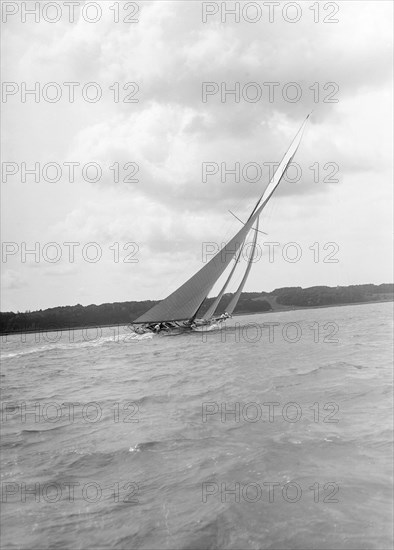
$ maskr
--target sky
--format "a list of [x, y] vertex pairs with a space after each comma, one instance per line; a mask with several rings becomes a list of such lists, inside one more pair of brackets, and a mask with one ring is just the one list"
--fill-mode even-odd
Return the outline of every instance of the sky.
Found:
[[[239, 230], [241, 224], [228, 210], [244, 221], [269, 182], [270, 163], [279, 162], [308, 113], [313, 112], [287, 180], [283, 180], [261, 216], [256, 260], [244, 290], [267, 291], [286, 286], [342, 285], [392, 282], [392, 5], [390, 1], [319, 2], [306, 2], [282, 3], [240, 2], [239, 17], [221, 11], [221, 2], [75, 2], [74, 21], [65, 2], [25, 15], [20, 2], [3, 2], [2, 46], [3, 56], [1, 224], [2, 244], [2, 311], [26, 311], [58, 306], [164, 298], [197, 271], [223, 243]], [[237, 277], [229, 291], [234, 291], [246, 264], [245, 254]]]

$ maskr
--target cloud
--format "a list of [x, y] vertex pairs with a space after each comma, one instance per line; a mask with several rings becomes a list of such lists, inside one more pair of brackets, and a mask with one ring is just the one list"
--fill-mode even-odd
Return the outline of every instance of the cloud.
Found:
[[[220, 15], [201, 22], [201, 2], [140, 2], [139, 24], [114, 24], [112, 11], [104, 8], [101, 22], [89, 25], [80, 15], [76, 22], [10, 24], [5, 29], [8, 46], [5, 64], [5, 80], [33, 83], [80, 81], [75, 102], [21, 102], [19, 93], [4, 105], [4, 127], [10, 131], [3, 158], [17, 162], [98, 162], [104, 171], [101, 181], [90, 184], [79, 175], [72, 185], [64, 177], [57, 184], [10, 183], [4, 193], [11, 209], [5, 212], [5, 233], [11, 241], [98, 242], [107, 252], [113, 243], [137, 242], [140, 248], [139, 265], [113, 264], [110, 255], [94, 266], [80, 263], [75, 270], [63, 262], [56, 267], [41, 262], [29, 284], [34, 286], [34, 296], [22, 293], [17, 308], [56, 304], [60, 297], [71, 304], [79, 301], [79, 289], [83, 288], [87, 302], [117, 299], [162, 297], [156, 280], [177, 281], [199, 266], [202, 241], [224, 242], [240, 225], [226, 210], [231, 209], [244, 218], [263, 191], [269, 179], [268, 162], [279, 161], [307, 113], [315, 109], [295, 161], [302, 167], [302, 176], [295, 184], [283, 181], [262, 218], [273, 238], [287, 239], [286, 234], [345, 240], [347, 249], [364, 247], [361, 225], [368, 218], [372, 203], [375, 222], [369, 230], [380, 237], [379, 220], [385, 220], [391, 193], [390, 163], [392, 138], [389, 124], [391, 109], [391, 3], [339, 2], [338, 24], [313, 23], [314, 12], [303, 2], [301, 19], [296, 25], [284, 21], [280, 8], [274, 23], [268, 23], [268, 7], [257, 24], [220, 22]], [[80, 98], [84, 82], [96, 81], [104, 94], [95, 105]], [[294, 81], [303, 89], [301, 99], [294, 103], [283, 98], [283, 86]], [[262, 98], [255, 103], [246, 100], [244, 86], [253, 81], [261, 88]], [[241, 95], [237, 103], [231, 95], [222, 103], [220, 89], [221, 83], [229, 89], [239, 83]], [[139, 83], [138, 103], [123, 102], [129, 90], [122, 89], [128, 82]], [[218, 82], [219, 92], [202, 102], [202, 82]], [[378, 278], [390, 256], [384, 247], [379, 251], [374, 272]], [[216, 163], [219, 171], [203, 181], [203, 163]], [[261, 176], [254, 183], [245, 168], [252, 162], [261, 168]], [[278, 82], [273, 103], [268, 99], [269, 83]], [[240, 181], [223, 171], [234, 169], [236, 162], [240, 167]], [[113, 82], [119, 82], [120, 102], [114, 102]], [[356, 264], [349, 269], [355, 279], [364, 271]], [[114, 163], [118, 163], [120, 181], [114, 182]], [[330, 91], [338, 103], [324, 103]], [[18, 261], [14, 257], [11, 271], [19, 273]], [[40, 287], [40, 279], [52, 280], [47, 288]], [[59, 295], [64, 279], [67, 274], [68, 288]], [[310, 281], [308, 270], [298, 277]], [[330, 182], [333, 164], [339, 169]]]
[[62, 265], [54, 264], [50, 264], [48, 268], [44, 270], [43, 271], [43, 276], [57, 277], [70, 276], [76, 274], [78, 270], [76, 266], [74, 265], [67, 265], [69, 264]]
[[27, 283], [23, 276], [17, 271], [11, 269], [7, 269], [2, 275], [1, 280], [2, 278], [2, 288], [6, 290], [17, 290], [26, 286], [27, 286]]

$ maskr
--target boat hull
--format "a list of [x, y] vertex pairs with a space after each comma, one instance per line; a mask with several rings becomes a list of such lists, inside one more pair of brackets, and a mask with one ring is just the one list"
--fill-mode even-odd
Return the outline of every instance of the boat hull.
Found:
[[134, 334], [136, 338], [141, 339], [145, 337], [151, 337], [156, 335], [163, 336], [172, 336], [194, 332], [208, 332], [222, 330], [225, 326], [225, 319], [220, 318], [209, 321], [197, 319], [191, 324], [172, 326], [167, 326], [167, 328], [156, 331], [151, 328], [146, 327], [139, 330], [134, 329]]
[[191, 329], [194, 332], [208, 332], [217, 330], [221, 330], [225, 327], [224, 323], [219, 323], [215, 322], [209, 325], [205, 325], [197, 326]]

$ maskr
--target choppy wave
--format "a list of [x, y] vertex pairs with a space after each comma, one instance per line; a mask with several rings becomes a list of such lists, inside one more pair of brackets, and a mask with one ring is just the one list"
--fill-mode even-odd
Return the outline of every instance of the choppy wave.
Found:
[[[50, 343], [29, 347], [29, 344], [20, 342], [21, 349], [10, 351], [12, 352], [4, 352], [0, 355], [2, 359], [8, 359], [16, 357], [21, 357], [25, 355], [36, 354], [45, 354], [49, 352], [64, 351], [78, 351], [79, 349], [100, 347], [115, 344], [124, 344], [126, 340], [126, 335], [123, 340], [118, 337], [120, 336], [107, 336], [91, 340], [63, 343], [58, 342]], [[155, 336], [153, 333], [149, 333], [141, 335], [130, 333], [132, 334], [127, 334], [127, 340], [129, 341], [136, 340], [134, 341], [150, 340]]]
[[[116, 335], [112, 328], [104, 329], [101, 337], [89, 342], [83, 340], [83, 333], [74, 332], [74, 341], [35, 342], [33, 336], [24, 343], [14, 335], [3, 348], [3, 479], [6, 483], [27, 484], [52, 485], [51, 496], [61, 487], [60, 499], [50, 502], [41, 495], [39, 503], [28, 494], [24, 502], [19, 493], [3, 506], [3, 545], [10, 548], [139, 548], [144, 549], [175, 548], [191, 549], [284, 548], [365, 548], [378, 550], [391, 547], [392, 498], [389, 481], [392, 471], [392, 389], [390, 304], [371, 305], [302, 311], [294, 311], [253, 316], [253, 323], [293, 321], [310, 325], [335, 321], [339, 327], [337, 344], [315, 343], [308, 330], [299, 342], [291, 344], [278, 337], [271, 344], [266, 338], [252, 343], [240, 338], [236, 341], [232, 327], [225, 334], [193, 335], [165, 338], [142, 335], [133, 343], [128, 332]], [[283, 485], [294, 481], [302, 488], [302, 498], [290, 504], [282, 496]], [[338, 484], [338, 503], [326, 503], [327, 483]], [[248, 484], [261, 488], [261, 498], [253, 503], [251, 488], [248, 501], [241, 489]], [[57, 403], [60, 420], [54, 422], [49, 413], [44, 407], [49, 403]], [[269, 501], [266, 482], [279, 484], [274, 503]], [[99, 411], [97, 418], [86, 410], [92, 402]], [[75, 499], [71, 502], [66, 487], [74, 484]], [[240, 326], [250, 323], [250, 317], [236, 318]], [[235, 502], [235, 483], [241, 487], [239, 501]], [[319, 486], [319, 503], [311, 488]], [[74, 417], [69, 417], [69, 404], [74, 403]], [[210, 494], [204, 496], [204, 484], [209, 483]], [[268, 404], [276, 403], [271, 419]], [[102, 495], [94, 501], [95, 487]], [[223, 484], [230, 492], [222, 494]]]

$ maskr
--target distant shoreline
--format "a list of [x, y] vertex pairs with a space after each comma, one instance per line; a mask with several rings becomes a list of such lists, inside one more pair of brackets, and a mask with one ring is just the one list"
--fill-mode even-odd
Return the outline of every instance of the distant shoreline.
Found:
[[392, 298], [388, 298], [380, 300], [376, 300], [355, 302], [348, 302], [332, 304], [308, 306], [289, 306], [281, 308], [273, 309], [268, 311], [258, 312], [239, 312], [233, 315], [233, 317], [240, 316], [248, 315], [276, 313], [276, 312], [280, 313], [289, 311], [302, 310], [318, 309], [336, 307], [348, 306], [359, 305], [366, 305], [376, 303], [381, 303], [394, 302], [394, 295]]
[[[350, 303], [348, 302], [315, 306], [286, 306], [280, 307], [266, 311], [248, 312], [238, 312], [232, 316], [235, 317], [251, 315], [257, 315], [277, 313], [282, 313], [290, 311], [294, 311], [318, 309], [337, 307], [362, 305], [366, 305], [378, 303], [385, 303], [394, 302], [394, 297], [384, 299]], [[6, 332], [0, 332], [1, 337], [15, 334], [29, 334], [40, 333], [73, 331], [98, 328], [104, 328], [120, 326], [128, 326], [134, 323], [131, 321], [127, 323], [95, 324], [83, 325], [75, 327], [54, 328], [25, 330], [18, 330]]]

